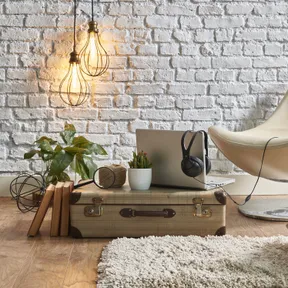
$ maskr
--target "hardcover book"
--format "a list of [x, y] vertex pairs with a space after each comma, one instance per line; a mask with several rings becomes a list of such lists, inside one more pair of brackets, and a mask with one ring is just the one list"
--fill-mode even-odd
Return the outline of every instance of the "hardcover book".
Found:
[[66, 181], [63, 187], [62, 203], [61, 216], [60, 236], [68, 236], [69, 232], [69, 223], [70, 201], [70, 193], [72, 192], [74, 185], [74, 183], [70, 181]]
[[50, 184], [47, 188], [40, 205], [35, 215], [28, 232], [27, 235], [28, 236], [35, 236], [38, 232], [49, 207], [49, 206], [54, 194], [55, 186], [52, 184]]
[[50, 236], [52, 237], [59, 236], [61, 212], [62, 197], [63, 191], [64, 182], [58, 182], [56, 185], [54, 195], [52, 213], [51, 225]]

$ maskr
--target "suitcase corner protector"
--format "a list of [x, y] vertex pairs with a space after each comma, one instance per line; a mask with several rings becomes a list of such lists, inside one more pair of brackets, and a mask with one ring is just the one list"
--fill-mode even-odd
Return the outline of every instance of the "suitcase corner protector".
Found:
[[70, 203], [71, 205], [75, 204], [80, 200], [81, 196], [81, 192], [72, 192], [70, 195]]
[[70, 229], [70, 236], [72, 236], [74, 238], [83, 238], [82, 234], [79, 229], [73, 226], [71, 226]]
[[221, 227], [216, 231], [215, 236], [222, 236], [226, 234], [226, 226], [223, 226]]
[[218, 191], [214, 192], [215, 197], [220, 204], [225, 205], [226, 205], [227, 199], [227, 198], [224, 192], [222, 191]]

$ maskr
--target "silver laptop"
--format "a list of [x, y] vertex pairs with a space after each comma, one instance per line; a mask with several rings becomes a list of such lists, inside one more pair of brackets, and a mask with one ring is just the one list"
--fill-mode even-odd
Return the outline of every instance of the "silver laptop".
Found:
[[[185, 131], [152, 130], [138, 129], [136, 131], [137, 151], [142, 151], [146, 152], [153, 165], [152, 174], [152, 185], [167, 186], [188, 188], [193, 188], [205, 190], [213, 189], [218, 185], [226, 185], [235, 182], [235, 179], [206, 175], [205, 160], [204, 163], [204, 173], [194, 178], [187, 176], [182, 172], [181, 165], [182, 158], [181, 141], [182, 136]], [[202, 133], [198, 133], [191, 149], [190, 154], [203, 160], [205, 156], [204, 140], [204, 136]], [[186, 146], [187, 146], [191, 138], [190, 137], [186, 137], [185, 141], [187, 141]]]

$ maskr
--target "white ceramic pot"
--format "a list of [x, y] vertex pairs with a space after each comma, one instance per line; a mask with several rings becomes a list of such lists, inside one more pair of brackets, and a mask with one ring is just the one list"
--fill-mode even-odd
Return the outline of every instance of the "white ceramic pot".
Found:
[[152, 179], [152, 168], [142, 168], [144, 169], [129, 168], [128, 171], [128, 177], [130, 188], [133, 190], [148, 190], [150, 187]]

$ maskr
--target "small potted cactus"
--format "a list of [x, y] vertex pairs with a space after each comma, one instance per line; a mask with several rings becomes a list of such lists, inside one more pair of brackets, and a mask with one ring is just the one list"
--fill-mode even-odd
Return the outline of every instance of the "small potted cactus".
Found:
[[133, 190], [148, 190], [150, 187], [152, 179], [152, 163], [148, 160], [147, 155], [148, 154], [142, 151], [137, 154], [133, 151], [133, 158], [134, 159], [129, 162], [128, 163], [130, 167], [128, 170], [128, 177], [130, 188]]

